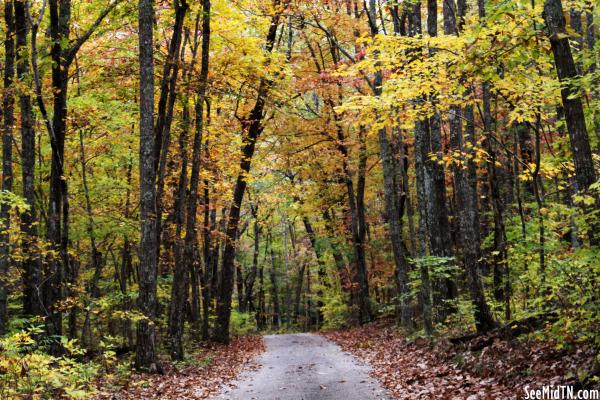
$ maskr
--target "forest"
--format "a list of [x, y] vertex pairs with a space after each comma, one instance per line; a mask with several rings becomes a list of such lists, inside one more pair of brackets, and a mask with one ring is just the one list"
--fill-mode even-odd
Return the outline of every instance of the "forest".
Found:
[[[0, 197], [0, 399], [94, 398], [109, 386], [122, 391], [124, 381], [170, 376], [192, 365], [208, 374], [226, 374], [215, 364], [239, 365], [246, 354], [263, 352], [260, 334], [322, 331], [334, 341], [364, 353], [372, 343], [398, 343], [430, 349], [458, 347], [483, 352], [497, 347], [537, 349], [552, 362], [568, 356], [575, 367], [558, 375], [580, 387], [598, 387], [600, 380], [600, 82], [597, 2], [586, 0], [2, 0], [0, 26], [2, 173]], [[470, 358], [453, 356], [462, 367]], [[536, 375], [523, 367], [520, 376]], [[138, 393], [127, 398], [152, 398]]]

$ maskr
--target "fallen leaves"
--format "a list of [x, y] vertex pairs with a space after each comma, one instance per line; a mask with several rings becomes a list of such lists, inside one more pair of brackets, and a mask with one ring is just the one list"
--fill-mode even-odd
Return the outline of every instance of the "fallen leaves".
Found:
[[570, 377], [580, 368], [594, 361], [593, 351], [581, 349], [568, 352], [557, 352], [551, 344], [535, 341], [524, 343], [495, 340], [481, 352], [471, 352], [464, 346], [454, 346], [445, 340], [434, 344], [424, 340], [408, 341], [394, 326], [382, 321], [370, 325], [337, 331], [326, 332], [322, 334], [337, 343], [344, 349], [372, 366], [372, 375], [378, 379], [396, 399], [458, 399], [462, 400], [513, 399], [522, 398], [524, 386], [537, 387], [543, 385], [576, 384]]
[[95, 400], [137, 400], [142, 399], [153, 400], [189, 400], [206, 399], [213, 394], [217, 393], [222, 385], [235, 378], [242, 370], [257, 368], [258, 366], [254, 361], [255, 357], [265, 349], [261, 336], [236, 337], [229, 346], [219, 345], [211, 345], [205, 348], [200, 356], [202, 360], [207, 360], [206, 364], [189, 366], [179, 369], [169, 365], [163, 375], [151, 374], [133, 374], [127, 383], [118, 392], [106, 389], [106, 382], [98, 382], [99, 392]]

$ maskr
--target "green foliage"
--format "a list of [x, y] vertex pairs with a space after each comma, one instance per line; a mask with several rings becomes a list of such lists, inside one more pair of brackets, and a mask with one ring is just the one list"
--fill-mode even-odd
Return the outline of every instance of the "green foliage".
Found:
[[547, 289], [544, 298], [547, 307], [560, 310], [558, 321], [548, 326], [547, 335], [558, 342], [559, 347], [564, 347], [573, 342], [590, 342], [600, 348], [600, 304], [598, 300], [598, 293], [600, 293], [600, 282], [598, 278], [600, 274], [600, 264], [598, 260], [600, 255], [596, 249], [584, 249], [576, 252], [576, 257], [567, 259], [554, 258], [549, 266]]
[[351, 315], [350, 308], [347, 301], [341, 293], [334, 293], [323, 296], [323, 306], [321, 310], [323, 315], [324, 321], [323, 328], [337, 328], [345, 326], [349, 323]]
[[231, 315], [230, 324], [231, 330], [233, 334], [238, 335], [244, 335], [248, 334], [257, 330], [255, 318], [253, 314], [249, 313], [242, 313], [236, 310], [233, 310]]
[[59, 357], [51, 356], [41, 350], [35, 338], [43, 332], [42, 327], [33, 327], [8, 335], [0, 340], [0, 399], [13, 399], [28, 398], [37, 399], [66, 397], [76, 399], [85, 399], [90, 397], [94, 391], [90, 384], [100, 367], [95, 363], [76, 361], [84, 352], [71, 340], [61, 337], [61, 342], [66, 352], [65, 356]]

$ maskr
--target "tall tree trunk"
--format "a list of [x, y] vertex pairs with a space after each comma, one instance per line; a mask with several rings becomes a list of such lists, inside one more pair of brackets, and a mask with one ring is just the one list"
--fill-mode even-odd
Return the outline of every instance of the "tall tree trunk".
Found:
[[[203, 198], [202, 202], [204, 218], [203, 225], [203, 236], [204, 246], [202, 254], [203, 262], [203, 271], [199, 271], [199, 278], [201, 289], [196, 285], [195, 269], [191, 269], [192, 283], [192, 293], [191, 306], [193, 317], [192, 319], [195, 330], [201, 332], [203, 340], [209, 340], [209, 316], [211, 308], [212, 291], [211, 282], [212, 276], [211, 255], [211, 233], [212, 225], [210, 219], [210, 182], [206, 178], [203, 183]], [[208, 130], [211, 124], [211, 111], [209, 98], [205, 97], [206, 111], [206, 130]], [[204, 156], [205, 160], [209, 161], [209, 142], [208, 137], [204, 144]], [[202, 297], [202, 321], [200, 326], [200, 320], [196, 321], [195, 318], [196, 313], [200, 313], [200, 294]]]
[[154, 43], [153, 39], [154, 5], [154, 0], [139, 0], [139, 51], [140, 73], [140, 205], [141, 231], [141, 236], [139, 248], [139, 267], [138, 271], [139, 287], [138, 306], [144, 317], [137, 324], [137, 343], [135, 364], [138, 369], [148, 370], [153, 372], [156, 368], [156, 328], [154, 320], [156, 316], [157, 300], [157, 269], [156, 202], [155, 134], [154, 129]]
[[[188, 273], [185, 269], [187, 265], [184, 259], [184, 248], [183, 231], [186, 220], [185, 210], [188, 178], [188, 148], [190, 125], [190, 116], [189, 95], [190, 91], [189, 76], [189, 70], [185, 68], [183, 74], [183, 79], [186, 83], [185, 92], [181, 95], [182, 113], [181, 129], [179, 137], [179, 151], [181, 162], [178, 186], [176, 191], [174, 205], [175, 238], [174, 249], [176, 272], [185, 279]], [[184, 43], [182, 52], [181, 61], [183, 65], [186, 59], [184, 59], [186, 43]], [[172, 302], [178, 294], [173, 292], [176, 286], [174, 281], [172, 288]], [[172, 308], [177, 305], [171, 303], [170, 319], [173, 315]], [[192, 309], [192, 322], [196, 315]], [[192, 51], [192, 59], [195, 59], [195, 51]]]
[[[183, 34], [183, 25], [188, 6], [186, 1], [174, 0], [175, 22], [169, 48], [168, 58], [164, 67], [160, 98], [159, 97], [157, 120], [155, 128], [156, 133], [155, 152], [158, 164], [157, 199], [157, 240], [161, 238], [164, 182], [166, 172], [167, 158], [169, 151], [171, 126], [176, 94], [181, 43]], [[176, 228], [178, 232], [176, 239], [178, 243], [175, 258], [176, 262], [171, 291], [171, 302], [169, 316], [169, 332], [171, 340], [171, 355], [173, 360], [183, 360], [183, 345], [182, 340], [184, 324], [183, 312], [188, 296], [190, 277], [194, 287], [198, 288], [197, 269], [189, 272], [185, 259], [182, 255], [181, 236], [181, 225], [183, 221], [183, 204], [185, 200], [185, 186], [179, 186], [179, 194], [180, 198], [176, 207], [179, 211], [178, 219], [180, 222]], [[157, 249], [157, 262], [160, 263], [160, 244]], [[194, 310], [191, 317], [198, 319], [198, 310]], [[182, 147], [183, 153], [188, 150]], [[185, 176], [180, 179], [185, 182]], [[185, 160], [187, 168], [187, 154]]]
[[[413, 324], [410, 292], [408, 284], [408, 273], [409, 267], [403, 244], [398, 193], [395, 189], [394, 180], [395, 174], [391, 148], [386, 128], [381, 128], [378, 132], [378, 137], [380, 153], [383, 168], [385, 207], [388, 220], [387, 225], [388, 234], [390, 239], [395, 263], [396, 279], [400, 297], [400, 322], [404, 327], [412, 328]], [[365, 10], [369, 20], [370, 31], [373, 36], [379, 34], [379, 30], [377, 24], [377, 2], [374, 0], [369, 0], [367, 9]], [[382, 92], [383, 76], [382, 71], [378, 70], [375, 74], [373, 82], [373, 91], [375, 96], [380, 96]], [[364, 6], [367, 7], [366, 1]]]
[[[167, 57], [163, 70], [163, 75], [160, 87], [160, 94], [157, 109], [157, 115], [155, 127], [155, 160], [157, 171], [157, 225], [156, 229], [157, 241], [160, 243], [163, 227], [162, 215], [164, 207], [163, 200], [165, 181], [165, 177], [167, 173], [167, 161], [171, 139], [171, 128], [176, 97], [178, 75], [180, 67], [180, 55], [183, 33], [183, 26], [185, 17], [188, 7], [186, 0], [174, 0], [173, 5], [175, 12], [175, 20]], [[160, 255], [160, 244], [157, 248], [157, 261], [159, 269], [161, 268]]]
[[[216, 210], [211, 210], [210, 199], [210, 188], [208, 180], [204, 181], [204, 216], [203, 227], [204, 231], [203, 238], [204, 245], [203, 249], [204, 267], [204, 280], [202, 290], [203, 301], [202, 305], [203, 309], [203, 315], [201, 333], [203, 340], [209, 340], [209, 315], [212, 308], [212, 300], [214, 292], [213, 287], [213, 279], [217, 276], [212, 265], [218, 265], [218, 251], [214, 252], [213, 245], [212, 233], [215, 228]], [[205, 149], [205, 155], [208, 160], [208, 140]]]
[[[173, 359], [180, 360], [184, 358], [183, 341], [184, 319], [184, 311], [188, 296], [188, 277], [198, 271], [197, 230], [196, 224], [197, 216], [197, 197], [200, 176], [202, 140], [204, 127], [204, 101], [206, 96], [209, 59], [210, 35], [210, 0], [203, 0], [202, 5], [202, 44], [201, 67], [195, 107], [195, 128], [192, 152], [192, 168], [190, 180], [190, 188], [187, 201], [187, 210], [186, 233], [185, 237], [183, 263], [176, 266], [176, 275], [179, 281], [173, 285], [169, 330], [171, 338], [171, 355]], [[197, 287], [197, 277], [194, 283]]]
[[[563, 83], [561, 91], [562, 105], [564, 110], [567, 128], [569, 135], [575, 170], [575, 180], [579, 191], [586, 192], [592, 184], [596, 182], [596, 177], [581, 98], [577, 88], [568, 81], [577, 76], [577, 70], [569, 43], [569, 37], [566, 32], [566, 25], [561, 0], [546, 0], [544, 4], [544, 10], [543, 14], [554, 57], [558, 78]], [[594, 223], [590, 230], [590, 240], [593, 246], [600, 244], [599, 225]], [[596, 207], [600, 206], [600, 199], [596, 195]]]
[[[423, 240], [432, 237], [433, 229], [430, 229], [431, 222], [429, 212], [433, 209], [435, 198], [433, 194], [433, 178], [430, 169], [426, 168], [429, 160], [430, 146], [431, 140], [429, 128], [430, 128], [429, 120], [422, 120], [416, 121], [414, 134], [415, 142], [415, 169], [418, 201], [419, 205], [419, 231]], [[431, 294], [429, 268], [425, 262], [421, 261], [419, 264], [419, 269], [421, 280], [421, 289], [420, 293], [423, 322], [425, 332], [428, 336], [433, 332]], [[421, 34], [421, 20], [420, 1], [410, 6], [409, 15], [409, 27], [408, 32], [410, 36], [416, 36]], [[419, 248], [419, 257], [423, 258], [426, 254], [426, 243], [420, 243]], [[437, 10], [435, 3], [433, 8]], [[439, 231], [435, 231], [437, 236]]]
[[[47, 264], [45, 292], [45, 303], [51, 313], [46, 323], [48, 335], [54, 337], [62, 335], [62, 311], [57, 307], [63, 296], [63, 278], [70, 278], [68, 248], [68, 205], [67, 182], [64, 176], [64, 146], [66, 131], [68, 76], [70, 62], [66, 58], [68, 49], [63, 49], [62, 43], [69, 40], [71, 5], [70, 1], [49, 0], [50, 18], [50, 34], [53, 44], [50, 52], [52, 60], [52, 75], [53, 111], [51, 124], [50, 137], [52, 152], [48, 214], [47, 239], [58, 253], [59, 257], [49, 257]], [[55, 342], [52, 347], [52, 352], [58, 354], [61, 350], [61, 346]]]
[[[430, 199], [427, 203], [427, 236], [432, 256], [449, 257], [453, 255], [453, 248], [448, 213], [444, 165], [440, 162], [443, 156], [442, 150], [441, 119], [439, 114], [435, 114], [426, 121], [425, 142], [427, 154], [435, 154], [437, 159], [431, 159], [428, 155], [424, 160], [427, 175], [431, 180], [431, 192], [426, 196]], [[436, 290], [433, 297], [433, 302], [439, 309], [439, 320], [443, 320], [455, 309], [447, 302], [456, 297], [456, 285], [451, 278], [437, 278], [432, 282]], [[427, 31], [430, 37], [437, 37], [437, 20], [438, 10], [436, 0], [428, 0], [427, 7], [428, 11], [427, 26]], [[431, 48], [430, 53], [435, 52]]]
[[[369, 295], [368, 274], [366, 262], [365, 243], [366, 230], [364, 206], [364, 195], [366, 175], [366, 154], [364, 138], [364, 128], [359, 128], [359, 141], [360, 145], [357, 184], [356, 191], [354, 187], [353, 173], [349, 164], [350, 154], [346, 143], [346, 139], [340, 115], [335, 110], [335, 103], [329, 98], [324, 101], [329, 107], [335, 121], [337, 137], [337, 148], [342, 157], [342, 169], [343, 175], [342, 179], [346, 187], [348, 207], [350, 214], [350, 231], [352, 240], [355, 269], [355, 275], [349, 280], [358, 287], [358, 292], [352, 290], [352, 298], [357, 300], [359, 311], [359, 323], [368, 323], [372, 318]], [[331, 47], [331, 55], [337, 60], [333, 47]]]
[[[122, 309], [126, 312], [131, 311], [132, 307], [132, 302], [128, 292], [128, 282], [133, 272], [133, 266], [131, 244], [126, 234], [123, 239], [123, 245], [121, 257], [121, 270], [119, 276], [119, 285], [123, 298]], [[124, 213], [124, 217], [126, 221], [131, 218], [131, 187], [133, 163], [133, 156], [131, 153], [127, 165], [126, 179], [127, 187], [125, 196]], [[123, 318], [122, 325], [123, 337], [125, 338], [127, 347], [132, 348], [134, 344], [132, 325], [132, 321], [128, 318]], [[132, 131], [135, 129], [132, 124]], [[115, 268], [119, 267], [115, 263]]]
[[[488, 136], [493, 134], [493, 127], [494, 119], [492, 115], [491, 104], [492, 99], [489, 82], [485, 81], [482, 84], [482, 92], [483, 114], [482, 116], [485, 139], [485, 146], [490, 158], [486, 163], [488, 180], [489, 192], [494, 218], [494, 243], [493, 247], [495, 254], [493, 257], [494, 269], [494, 298], [498, 301], [504, 301], [505, 305], [505, 320], [511, 320], [510, 297], [510, 279], [509, 266], [507, 262], [507, 240], [504, 219], [504, 206], [501, 194], [501, 187], [497, 165], [497, 155], [495, 143]], [[478, 13], [481, 25], [486, 15], [485, 5], [485, 1], [478, 1]]]
[[[21, 160], [23, 195], [29, 207], [21, 215], [21, 230], [24, 235], [23, 254], [24, 286], [23, 309], [26, 315], [40, 315], [42, 311], [40, 294], [41, 268], [41, 260], [33, 247], [38, 233], [35, 223], [37, 219], [35, 191], [35, 144], [34, 117], [30, 95], [26, 89], [21, 89], [19, 93], [21, 124]], [[16, 35], [16, 46], [19, 56], [16, 60], [17, 75], [20, 85], [24, 85], [30, 77], [30, 69], [28, 56], [27, 37], [30, 29], [29, 24], [29, 14], [25, 0], [14, 0]]]
[[[474, 178], [474, 167], [472, 159], [464, 156], [470, 147], [465, 146], [464, 142], [460, 107], [451, 106], [449, 114], [450, 138], [452, 149], [461, 153], [460, 164], [453, 166], [456, 203], [459, 225], [460, 240], [463, 245], [463, 258], [468, 286], [472, 302], [475, 308], [475, 321], [477, 330], [481, 332], [486, 331], [494, 327], [495, 323], [486, 301], [480, 274], [479, 260], [481, 256], [476, 185]], [[444, 32], [448, 35], [458, 35], [456, 16], [462, 17], [464, 13], [464, 4], [461, 3], [460, 15], [453, 0], [445, 0], [443, 9], [444, 21]], [[468, 122], [467, 127], [467, 141], [474, 144], [474, 128], [472, 122], [472, 109], [467, 109], [465, 118]]]
[[[262, 77], [258, 86], [256, 101], [254, 106], [247, 117], [242, 120], [242, 126], [243, 142], [241, 152], [240, 171], [236, 181], [225, 234], [226, 238], [221, 273], [221, 285], [217, 305], [217, 325], [213, 339], [224, 344], [229, 342], [229, 326], [231, 310], [231, 301], [233, 289], [233, 282], [234, 262], [237, 243], [236, 243], [242, 203], [247, 184], [247, 176], [250, 170], [252, 158], [254, 154], [256, 143], [263, 129], [262, 123], [266, 101], [273, 82], [270, 77]], [[265, 51], [267, 56], [271, 54], [274, 45], [280, 17], [280, 12], [278, 9], [272, 17], [266, 39]], [[278, 8], [280, 0], [275, 0], [274, 9]]]
[[[14, 88], [13, 84], [15, 72], [15, 22], [13, 0], [6, 0], [4, 6], [4, 14], [6, 26], [6, 35], [4, 43], [5, 52], [4, 75], [3, 113], [2, 138], [2, 190], [12, 192], [13, 180], [12, 155], [12, 147], [14, 119]], [[9, 275], [10, 259], [10, 247], [8, 230], [10, 229], [10, 204], [2, 203], [0, 207], [0, 328], [0, 336], [6, 332], [8, 321], [8, 297], [7, 280]]]

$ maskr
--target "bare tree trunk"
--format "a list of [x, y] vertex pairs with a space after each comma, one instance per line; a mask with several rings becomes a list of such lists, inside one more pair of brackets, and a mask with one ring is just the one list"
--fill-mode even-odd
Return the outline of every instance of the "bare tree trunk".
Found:
[[[23, 195], [29, 207], [21, 215], [21, 230], [24, 234], [24, 242], [22, 248], [24, 255], [23, 263], [24, 277], [24, 285], [23, 308], [25, 314], [34, 315], [41, 315], [42, 307], [40, 295], [41, 267], [41, 259], [34, 249], [34, 244], [38, 234], [36, 224], [37, 218], [35, 192], [35, 144], [34, 117], [30, 95], [26, 89], [22, 89], [19, 94], [21, 125], [21, 162]], [[17, 77], [21, 86], [25, 87], [25, 82], [29, 80], [31, 72], [27, 55], [27, 37], [30, 29], [29, 22], [29, 14], [25, 0], [14, 0], [16, 35], [16, 44], [17, 54], [24, 55], [16, 58]]]
[[[14, 119], [14, 89], [13, 84], [15, 72], [15, 23], [13, 1], [6, 0], [4, 6], [4, 14], [6, 26], [6, 35], [4, 43], [5, 52], [4, 75], [3, 113], [2, 138], [2, 190], [11, 192], [13, 188], [12, 147]], [[0, 327], [0, 336], [6, 332], [8, 321], [8, 298], [7, 279], [9, 275], [10, 261], [10, 247], [8, 230], [10, 229], [10, 205], [3, 202], [0, 206]]]
[[[486, 301], [483, 286], [480, 275], [480, 268], [479, 261], [481, 256], [476, 185], [473, 162], [471, 158], [465, 157], [465, 153], [472, 151], [464, 143], [462, 122], [461, 118], [462, 110], [457, 106], [451, 106], [449, 116], [451, 149], [461, 153], [461, 160], [465, 165], [453, 165], [456, 205], [458, 215], [460, 240], [463, 246], [463, 258], [468, 286], [472, 302], [475, 308], [475, 322], [478, 331], [486, 331], [494, 327], [495, 323]], [[454, 0], [445, 0], [443, 9], [444, 21], [444, 32], [449, 35], [457, 35], [460, 23], [457, 18], [461, 20], [465, 12], [465, 5], [462, 1], [458, 11]], [[467, 142], [474, 143], [473, 109], [466, 108], [465, 115], [467, 121]]]
[[[386, 128], [380, 128], [378, 134], [379, 148], [383, 167], [385, 207], [388, 220], [388, 233], [391, 244], [395, 262], [396, 279], [400, 297], [400, 322], [404, 327], [412, 328], [413, 324], [411, 302], [411, 296], [408, 284], [408, 273], [409, 267], [403, 244], [398, 193], [395, 189], [394, 180], [395, 174], [391, 148]], [[369, 0], [367, 9], [365, 10], [369, 20], [369, 24], [372, 36], [379, 34], [376, 15], [377, 4], [375, 0]], [[373, 90], [375, 96], [380, 96], [382, 92], [383, 74], [379, 69], [375, 74], [373, 82]], [[364, 6], [367, 7], [366, 1]]]
[[[119, 284], [121, 292], [123, 296], [123, 302], [122, 307], [125, 312], [131, 311], [132, 307], [132, 302], [128, 292], [128, 282], [130, 277], [133, 273], [133, 266], [131, 250], [131, 243], [126, 235], [123, 239], [123, 245], [121, 257], [121, 270], [119, 276]], [[131, 154], [127, 167], [126, 177], [127, 185], [125, 200], [125, 207], [124, 218], [127, 219], [131, 218], [131, 187], [133, 163], [132, 156]], [[132, 348], [134, 344], [134, 339], [132, 329], [132, 324], [131, 319], [125, 318], [122, 323], [123, 336], [125, 339], [128, 347]], [[118, 269], [118, 267], [115, 262], [115, 268]]]
[[137, 323], [137, 336], [135, 364], [137, 368], [154, 372], [156, 368], [156, 329], [154, 321], [156, 316], [157, 300], [157, 262], [156, 255], [158, 246], [156, 232], [156, 176], [155, 159], [154, 104], [154, 43], [153, 39], [154, 5], [154, 0], [139, 0], [139, 50], [140, 72], [140, 203], [141, 238], [139, 249], [139, 289], [138, 306], [144, 317]]
[[[566, 32], [566, 27], [561, 0], [546, 0], [544, 6], [544, 17], [554, 57], [558, 78], [563, 83], [561, 91], [562, 103], [569, 135], [575, 170], [575, 178], [577, 185], [577, 190], [587, 192], [589, 186], [596, 182], [596, 177], [581, 98], [576, 87], [572, 86], [569, 80], [577, 76], [577, 69], [570, 49], [569, 38]], [[590, 241], [593, 246], [600, 243], [599, 227], [597, 223], [591, 226], [590, 233]], [[596, 207], [600, 206], [600, 199], [596, 196]]]
[[[167, 57], [163, 70], [163, 75], [160, 87], [160, 95], [157, 108], [157, 115], [155, 127], [155, 160], [157, 171], [157, 225], [156, 230], [157, 240], [160, 244], [163, 229], [162, 215], [164, 207], [163, 201], [165, 178], [167, 171], [167, 161], [171, 140], [171, 128], [177, 88], [177, 81], [180, 63], [180, 55], [183, 33], [183, 26], [185, 17], [188, 7], [186, 0], [174, 0], [173, 4], [175, 11], [175, 19]], [[157, 263], [159, 269], [161, 269], [160, 251], [161, 246], [157, 246]]]
[[[415, 168], [417, 191], [417, 195], [419, 206], [419, 229], [421, 240], [427, 241], [427, 237], [431, 238], [434, 230], [429, 228], [431, 224], [429, 211], [433, 209], [435, 198], [433, 194], [433, 178], [430, 169], [426, 168], [429, 158], [431, 138], [429, 129], [430, 127], [429, 120], [423, 120], [421, 121], [416, 121], [414, 134], [415, 140]], [[419, 269], [421, 280], [421, 285], [420, 296], [424, 330], [428, 336], [433, 332], [431, 295], [429, 268], [427, 264], [423, 262], [419, 262]], [[408, 34], [412, 36], [421, 35], [421, 19], [420, 2], [416, 2], [409, 11], [409, 25]], [[426, 254], [426, 243], [421, 242], [419, 246], [419, 257], [423, 258]], [[408, 179], [406, 171], [404, 179]], [[435, 231], [437, 236], [439, 231]], [[433, 242], [430, 238], [429, 242]]]
[[[201, 162], [201, 150], [204, 125], [204, 101], [206, 96], [209, 61], [210, 33], [210, 0], [203, 0], [202, 5], [202, 44], [201, 69], [195, 107], [195, 130], [192, 151], [192, 167], [187, 205], [186, 235], [184, 240], [183, 263], [176, 266], [176, 272], [179, 282], [173, 286], [170, 319], [171, 355], [173, 359], [180, 360], [184, 357], [183, 345], [184, 311], [188, 296], [188, 277], [192, 274], [196, 274], [198, 269], [197, 232], [196, 222], [197, 218], [197, 197], [199, 183]], [[197, 278], [193, 278], [193, 284], [197, 287]]]

